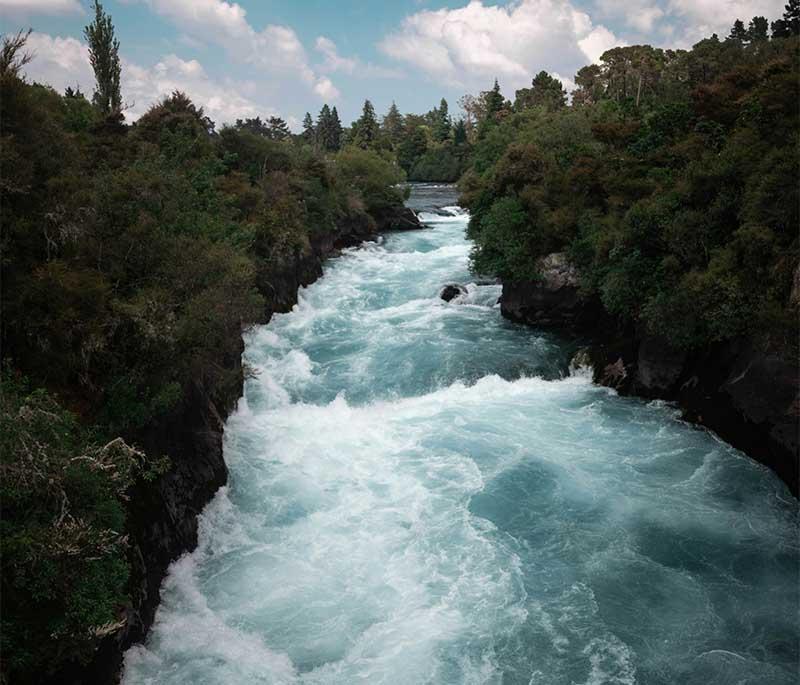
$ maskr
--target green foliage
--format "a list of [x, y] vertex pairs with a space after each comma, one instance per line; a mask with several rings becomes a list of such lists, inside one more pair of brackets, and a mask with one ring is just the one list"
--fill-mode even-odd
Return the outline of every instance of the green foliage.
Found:
[[516, 91], [514, 107], [516, 111], [534, 107], [544, 107], [548, 109], [561, 109], [567, 105], [567, 93], [560, 81], [552, 77], [545, 71], [541, 71], [532, 81], [531, 88], [526, 88]]
[[405, 180], [404, 172], [395, 164], [385, 159], [376, 153], [352, 146], [343, 149], [336, 157], [336, 165], [337, 173], [344, 183], [358, 191], [363, 205], [371, 212], [376, 212], [401, 203], [403, 199], [402, 191], [397, 186]]
[[[777, 342], [797, 340], [797, 310], [789, 298], [800, 249], [796, 227], [800, 226], [798, 107], [798, 38], [766, 37], [766, 20], [755, 16], [747, 29], [738, 21], [729, 40], [705, 39], [688, 52], [655, 49], [649, 46], [617, 47], [604, 53], [599, 64], [579, 70], [572, 106], [536, 106], [536, 88], [519, 91], [515, 114], [498, 117], [483, 128], [460, 186], [463, 203], [471, 210], [470, 235], [475, 239], [474, 268], [510, 279], [535, 280], [537, 260], [552, 252], [565, 251], [582, 272], [585, 295], [596, 294], [610, 313], [640, 325], [683, 348], [695, 348], [742, 335], [764, 335]], [[495, 110], [502, 98], [493, 97]]]
[[363, 107], [362, 116], [352, 125], [352, 143], [357, 146], [363, 149], [368, 149], [374, 146], [378, 142], [379, 127], [374, 108], [370, 101], [366, 100]]
[[93, 98], [93, 103], [103, 115], [120, 115], [122, 108], [122, 102], [120, 86], [121, 68], [119, 54], [119, 42], [115, 35], [114, 25], [110, 16], [105, 13], [102, 5], [98, 0], [94, 0], [93, 6], [94, 12], [94, 20], [84, 28], [84, 33], [89, 49], [89, 59], [95, 75], [96, 86]]
[[145, 457], [126, 446], [167, 429], [182, 415], [187, 399], [198, 393], [224, 407], [240, 393], [241, 330], [263, 318], [266, 298], [274, 298], [273, 275], [295, 269], [298, 254], [310, 251], [312, 241], [349, 221], [364, 222], [367, 211], [382, 212], [403, 202], [403, 171], [387, 156], [353, 147], [335, 156], [341, 130], [336, 109], [329, 110], [314, 145], [292, 136], [282, 118], [246, 119], [215, 133], [215, 124], [184, 93], [175, 92], [150, 108], [132, 127], [105, 117], [78, 92], [70, 89], [62, 96], [49, 87], [24, 82], [21, 68], [26, 62], [25, 33], [5, 38], [0, 53], [0, 181], [3, 355], [38, 386], [57, 392], [68, 412], [44, 391], [32, 391], [13, 374], [3, 375], [0, 502], [3, 545], [2, 682], [37, 682], [58, 671], [66, 662], [91, 658], [100, 635], [118, 629], [119, 608], [126, 602], [129, 568], [126, 545], [125, 496], [132, 477], [154, 480], [171, 467], [162, 457], [142, 467]]
[[118, 439], [101, 446], [52, 396], [42, 390], [31, 391], [25, 379], [4, 368], [0, 401], [0, 500], [2, 540], [2, 583], [3, 605], [1, 638], [5, 672], [21, 682], [33, 682], [55, 672], [63, 660], [87, 661], [100, 637], [114, 628], [125, 602], [129, 570], [125, 555], [127, 541], [124, 533], [126, 492], [143, 463], [143, 455]]

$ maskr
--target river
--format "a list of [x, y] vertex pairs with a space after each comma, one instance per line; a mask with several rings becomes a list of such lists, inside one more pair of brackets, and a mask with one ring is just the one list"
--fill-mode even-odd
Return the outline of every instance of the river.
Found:
[[392, 234], [328, 261], [323, 278], [302, 292], [295, 310], [247, 333], [245, 359], [252, 371], [238, 408], [227, 422], [224, 448], [231, 479], [201, 514], [199, 547], [172, 565], [162, 591], [162, 602], [147, 642], [126, 653], [124, 683], [178, 685], [270, 683], [337, 684], [668, 684], [795, 683], [798, 669], [798, 504], [775, 475], [708, 433], [681, 422], [674, 407], [623, 397], [567, 370], [570, 348], [553, 336], [503, 320], [497, 305], [499, 285], [470, 285], [467, 294], [449, 304], [437, 297], [445, 283], [471, 283], [465, 216], [449, 186], [417, 185], [409, 202], [430, 229]]

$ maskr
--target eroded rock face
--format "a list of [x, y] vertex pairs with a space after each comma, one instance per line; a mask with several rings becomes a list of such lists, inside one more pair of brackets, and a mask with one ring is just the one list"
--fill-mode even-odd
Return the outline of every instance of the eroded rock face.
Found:
[[537, 269], [541, 276], [542, 280], [542, 285], [549, 290], [556, 291], [565, 287], [574, 288], [578, 288], [580, 284], [580, 278], [579, 273], [575, 267], [569, 262], [565, 253], [551, 253], [551, 254], [539, 259], [537, 263]]
[[660, 338], [653, 336], [644, 336], [639, 344], [637, 359], [636, 383], [645, 391], [656, 394], [667, 392], [675, 386], [683, 371], [687, 357], [686, 352], [676, 349]]
[[603, 307], [596, 297], [584, 298], [579, 291], [580, 279], [579, 272], [569, 263], [564, 253], [553, 253], [539, 260], [538, 265], [539, 281], [514, 281], [504, 282], [500, 301], [502, 314], [510, 319], [540, 327], [579, 332], [583, 330], [592, 330], [606, 318]]
[[377, 214], [375, 218], [378, 231], [403, 230], [415, 230], [424, 228], [413, 210], [407, 207], [388, 209]]
[[467, 291], [465, 287], [459, 284], [447, 284], [441, 291], [439, 295], [442, 300], [449, 302], [458, 297], [467, 293]]

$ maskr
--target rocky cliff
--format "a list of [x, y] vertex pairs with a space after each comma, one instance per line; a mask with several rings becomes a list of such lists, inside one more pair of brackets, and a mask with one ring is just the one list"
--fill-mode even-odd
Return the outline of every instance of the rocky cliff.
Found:
[[663, 340], [634, 327], [624, 326], [607, 314], [597, 297], [583, 297], [579, 288], [579, 278], [563, 254], [552, 254], [540, 261], [538, 268], [543, 277], [538, 282], [504, 282], [500, 303], [503, 315], [510, 319], [542, 328], [569, 333], [586, 344], [580, 361], [593, 367], [594, 381], [617, 389], [620, 393], [675, 401], [681, 407], [685, 419], [712, 430], [726, 441], [774, 470], [789, 487], [794, 495], [798, 496], [798, 422], [800, 410], [797, 349], [753, 339], [737, 339], [716, 344], [705, 349], [687, 351], [676, 349]]
[[[171, 469], [155, 481], [139, 483], [131, 494], [128, 517], [132, 569], [131, 600], [120, 628], [105, 638], [91, 663], [59, 673], [53, 682], [85, 685], [117, 682], [120, 673], [124, 652], [131, 645], [144, 639], [154, 620], [160, 597], [160, 587], [170, 564], [197, 545], [198, 525], [197, 516], [219, 488], [227, 482], [227, 469], [223, 458], [222, 441], [225, 420], [241, 395], [243, 387], [241, 329], [228, 331], [239, 343], [237, 356], [217, 361], [226, 370], [233, 371], [238, 380], [228, 388], [212, 392], [199, 381], [187, 390], [180, 405], [171, 415], [132, 438], [150, 456], [169, 456]], [[412, 210], [398, 208], [375, 217], [359, 214], [344, 218], [334, 231], [310, 236], [309, 240], [292, 254], [263, 264], [258, 275], [258, 286], [265, 300], [263, 322], [267, 322], [273, 313], [289, 311], [297, 301], [298, 289], [315, 281], [322, 273], [324, 260], [336, 251], [375, 238], [380, 231], [420, 229], [421, 225]]]

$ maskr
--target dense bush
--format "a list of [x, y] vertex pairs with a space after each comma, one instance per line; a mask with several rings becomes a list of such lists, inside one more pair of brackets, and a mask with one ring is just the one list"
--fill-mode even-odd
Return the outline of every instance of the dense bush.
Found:
[[63, 659], [84, 661], [91, 657], [95, 639], [114, 628], [126, 598], [127, 567], [124, 504], [127, 488], [144, 466], [144, 456], [118, 439], [102, 445], [44, 390], [31, 391], [24, 379], [4, 370], [2, 397], [0, 401], [0, 447], [3, 457], [0, 467], [0, 529], [3, 541], [2, 568], [2, 648], [5, 674], [14, 674], [19, 682], [29, 682], [54, 672]]
[[510, 279], [536, 279], [536, 259], [555, 251], [565, 251], [581, 270], [585, 294], [597, 293], [610, 313], [642, 325], [679, 346], [690, 348], [753, 333], [767, 334], [775, 341], [794, 341], [797, 334], [797, 312], [789, 300], [799, 252], [798, 139], [799, 104], [798, 37], [786, 37], [700, 41], [691, 51], [661, 51], [645, 46], [612, 49], [602, 56], [600, 64], [580, 70], [571, 106], [525, 105], [531, 98], [518, 98], [516, 107], [497, 112], [474, 149], [470, 168], [460, 182], [463, 203], [473, 212], [469, 232], [475, 241], [474, 268]]
[[[228, 400], [238, 392], [241, 328], [264, 318], [264, 299], [258, 289], [259, 276], [291, 265], [298, 250], [307, 248], [313, 235], [333, 231], [343, 222], [402, 203], [402, 171], [375, 151], [350, 148], [326, 155], [290, 136], [279, 123], [248, 120], [220, 131], [187, 96], [178, 92], [156, 104], [131, 127], [115, 112], [104, 114], [77, 91], [60, 95], [47, 86], [27, 83], [12, 62], [0, 65], [0, 206], [2, 210], [2, 351], [10, 369], [2, 381], [3, 682], [35, 682], [58, 670], [65, 660], [89, 659], [100, 636], [113, 629], [126, 598], [129, 569], [125, 539], [125, 494], [134, 472], [152, 469], [146, 457], [131, 448], [151, 427], [163, 424], [195, 389], [214, 400]], [[17, 372], [31, 378], [30, 388], [18, 380]]]

